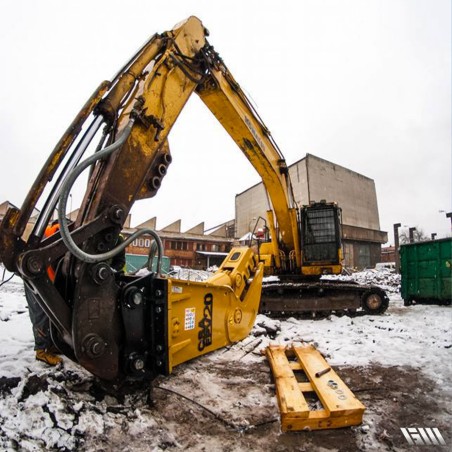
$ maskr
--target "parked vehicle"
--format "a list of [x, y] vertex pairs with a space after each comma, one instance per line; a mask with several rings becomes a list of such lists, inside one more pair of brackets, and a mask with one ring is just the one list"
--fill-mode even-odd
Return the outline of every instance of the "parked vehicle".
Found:
[[396, 268], [395, 262], [380, 262], [382, 263], [377, 263], [375, 266], [375, 270], [388, 270], [391, 272], [395, 272]]

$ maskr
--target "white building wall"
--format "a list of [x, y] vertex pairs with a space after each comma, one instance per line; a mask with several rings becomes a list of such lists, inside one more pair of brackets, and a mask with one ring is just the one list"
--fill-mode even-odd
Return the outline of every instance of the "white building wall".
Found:
[[[307, 153], [307, 156], [289, 167], [289, 172], [294, 190], [295, 201], [300, 205], [305, 205], [312, 201], [319, 201], [323, 199], [329, 202], [337, 202], [342, 209], [343, 224], [378, 231], [380, 227], [375, 185], [372, 179], [345, 168]], [[266, 212], [270, 205], [263, 184], [260, 183], [237, 195], [235, 204], [236, 208], [236, 220], [237, 236], [240, 237], [253, 228], [256, 220], [259, 216], [266, 217]]]
[[[262, 183], [261, 183], [254, 186], [242, 193], [236, 196], [235, 205], [236, 231], [236, 235], [239, 239], [248, 232], [252, 231], [256, 223], [257, 219], [261, 216], [266, 219], [266, 213], [269, 208], [269, 204], [270, 202]], [[262, 219], [259, 224], [259, 226], [263, 224]]]
[[[305, 158], [292, 166], [296, 167], [301, 165], [306, 172], [309, 201], [319, 201], [323, 199], [329, 202], [337, 202], [342, 209], [343, 223], [347, 225], [374, 230], [380, 230], [378, 207], [374, 180], [348, 169], [309, 154]], [[303, 180], [297, 187], [297, 180], [292, 177], [292, 170], [291, 175], [297, 201], [299, 196], [302, 203], [306, 203], [305, 199], [306, 193], [306, 184]]]

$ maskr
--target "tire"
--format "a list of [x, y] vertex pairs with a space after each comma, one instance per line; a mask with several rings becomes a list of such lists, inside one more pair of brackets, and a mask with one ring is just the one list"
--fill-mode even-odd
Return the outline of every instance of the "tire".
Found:
[[379, 315], [383, 313], [387, 310], [389, 303], [389, 299], [384, 292], [377, 289], [374, 289], [367, 291], [362, 295], [361, 302], [362, 307], [365, 312], [370, 315]]

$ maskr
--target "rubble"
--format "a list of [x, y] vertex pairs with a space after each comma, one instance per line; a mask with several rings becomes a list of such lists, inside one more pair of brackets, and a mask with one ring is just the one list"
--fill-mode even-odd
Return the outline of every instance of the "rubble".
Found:
[[373, 269], [369, 269], [357, 272], [350, 272], [350, 274], [344, 275], [327, 275], [322, 277], [323, 280], [329, 280], [352, 281], [364, 285], [376, 285], [380, 287], [388, 293], [396, 294], [400, 292], [401, 277], [400, 274], [394, 273], [386, 269], [377, 270]]

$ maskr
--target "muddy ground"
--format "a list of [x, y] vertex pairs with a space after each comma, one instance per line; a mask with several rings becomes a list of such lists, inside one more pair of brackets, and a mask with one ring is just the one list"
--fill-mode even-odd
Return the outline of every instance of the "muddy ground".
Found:
[[[376, 365], [361, 367], [340, 366], [335, 369], [366, 407], [362, 426], [331, 430], [282, 433], [271, 374], [265, 358], [246, 364], [240, 361], [230, 362], [227, 351], [220, 351], [213, 355], [179, 366], [171, 377], [157, 378], [152, 385], [113, 395], [90, 376], [81, 371], [64, 369], [32, 374], [24, 381], [17, 379], [3, 379], [0, 383], [3, 398], [14, 393], [20, 407], [16, 416], [25, 416], [41, 403], [42, 417], [54, 424], [52, 428], [61, 435], [60, 448], [57, 441], [51, 450], [141, 451], [164, 450], [221, 451], [227, 452], [255, 450], [262, 451], [381, 451], [426, 449], [409, 446], [399, 428], [431, 424], [438, 427], [445, 438], [452, 438], [452, 432], [446, 420], [452, 413], [449, 395], [415, 369], [404, 367], [383, 367]], [[24, 429], [16, 440], [8, 443], [11, 450], [22, 450], [28, 439], [36, 446], [46, 449], [44, 441], [41, 445], [31, 430]], [[8, 423], [2, 422], [0, 429], [2, 436], [7, 432]], [[72, 443], [64, 439], [64, 430], [72, 437]], [[448, 450], [446, 446], [436, 450]]]
[[[452, 434], [450, 423], [452, 417], [451, 308], [442, 306], [414, 306], [406, 308], [397, 294], [392, 295], [389, 311], [381, 316], [330, 316], [324, 319], [288, 319], [280, 321], [259, 315], [251, 334], [243, 341], [176, 367], [169, 377], [160, 377], [144, 386], [124, 389], [106, 388], [84, 369], [65, 358], [61, 367], [49, 368], [34, 359], [32, 334], [22, 284], [9, 284], [0, 291], [0, 333], [2, 348], [0, 355], [0, 450], [13, 451], [157, 451], [291, 451], [358, 451], [451, 450]], [[314, 344], [366, 408], [361, 425], [342, 429], [285, 433], [281, 431], [280, 416], [269, 364], [261, 352], [273, 341], [279, 344], [302, 342]], [[439, 428], [447, 446], [411, 447], [401, 432], [402, 427], [422, 427]]]

